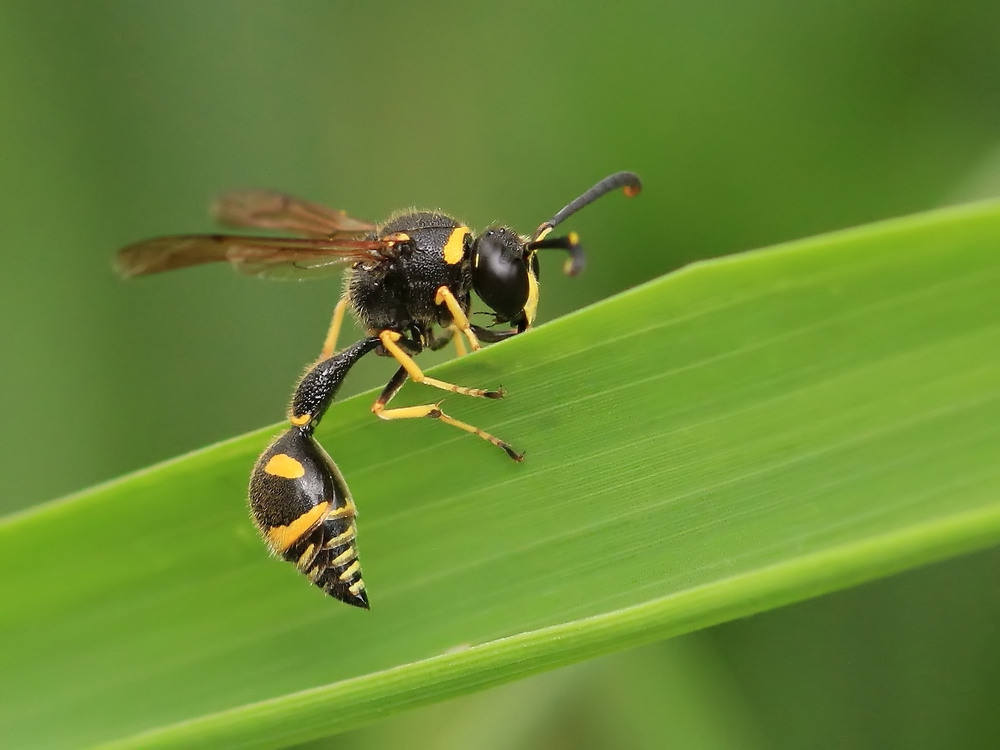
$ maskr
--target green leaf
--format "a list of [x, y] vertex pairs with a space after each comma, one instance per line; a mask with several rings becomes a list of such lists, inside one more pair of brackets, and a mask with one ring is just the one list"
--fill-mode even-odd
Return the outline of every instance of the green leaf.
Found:
[[[463, 385], [504, 386], [510, 396], [500, 403], [449, 397], [446, 409], [527, 451], [519, 466], [482, 441], [430, 421], [383, 424], [369, 415], [370, 394], [333, 405], [317, 435], [346, 475], [360, 508], [359, 544], [373, 611], [358, 611], [326, 598], [288, 565], [268, 558], [246, 515], [243, 497], [249, 468], [275, 428], [229, 441], [18, 516], [0, 524], [0, 566], [3, 571], [1, 735], [18, 746], [74, 746], [111, 741], [123, 747], [276, 747], [345, 730], [398, 711], [610, 651], [693, 630], [995, 543], [1000, 537], [1000, 252], [1000, 204], [985, 204], [899, 220], [693, 266], [434, 371]], [[410, 399], [436, 400], [440, 394], [410, 385]]]

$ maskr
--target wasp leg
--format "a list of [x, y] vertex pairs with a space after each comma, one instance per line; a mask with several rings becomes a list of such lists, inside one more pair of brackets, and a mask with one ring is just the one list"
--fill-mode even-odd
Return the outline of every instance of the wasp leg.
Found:
[[[459, 357], [465, 356], [468, 352], [461, 336], [452, 336], [456, 351], [456, 356]], [[455, 330], [454, 325], [448, 328], [453, 334]]]
[[399, 391], [407, 380], [408, 373], [405, 367], [400, 367], [372, 406], [372, 412], [381, 419], [389, 420], [415, 418], [432, 418], [478, 436], [505, 451], [509, 457], [518, 462], [522, 461], [524, 456], [504, 441], [472, 425], [455, 419], [442, 412], [439, 403], [389, 409], [384, 408]]
[[470, 348], [474, 351], [478, 351], [481, 347], [478, 341], [466, 314], [461, 307], [451, 290], [446, 286], [441, 286], [436, 290], [435, 303], [437, 305], [445, 304], [451, 314], [454, 326], [465, 335], [469, 342]]
[[455, 335], [456, 329], [454, 325], [443, 328], [440, 336], [435, 335], [433, 331], [429, 331], [425, 346], [432, 351], [438, 351], [449, 343], [455, 340]]
[[517, 335], [522, 332], [515, 329], [500, 330], [500, 331], [481, 327], [473, 324], [472, 329], [480, 340], [489, 343], [496, 343]]
[[395, 358], [414, 382], [421, 383], [444, 390], [468, 396], [488, 398], [503, 398], [503, 390], [490, 390], [470, 388], [450, 383], [426, 376], [410, 355], [398, 343], [402, 337], [399, 332], [388, 330], [382, 330], [378, 337], [385, 350]]
[[336, 345], [342, 325], [348, 303], [348, 299], [345, 293], [338, 302], [334, 309], [332, 320], [321, 351], [320, 359], [326, 359], [332, 356], [336, 349]]
[[427, 348], [433, 351], [438, 351], [450, 342], [455, 343], [456, 352], [456, 356], [460, 357], [465, 355], [467, 351], [461, 336], [454, 336], [457, 330], [456, 326], [453, 324], [445, 328], [441, 336], [435, 336], [432, 334], [427, 344]]
[[[467, 350], [464, 344], [461, 336], [455, 336], [453, 339], [455, 346], [456, 352], [456, 356], [459, 357], [465, 356], [467, 354]], [[453, 325], [449, 330], [455, 331]]]

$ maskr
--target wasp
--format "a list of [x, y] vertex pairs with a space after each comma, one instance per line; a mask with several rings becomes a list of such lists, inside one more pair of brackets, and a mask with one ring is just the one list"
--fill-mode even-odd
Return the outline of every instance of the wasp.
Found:
[[[439, 349], [453, 339], [461, 354], [466, 344], [472, 351], [528, 330], [536, 317], [539, 294], [539, 250], [567, 251], [564, 273], [572, 276], [584, 269], [585, 257], [577, 235], [551, 236], [552, 229], [583, 207], [617, 188], [632, 197], [642, 189], [637, 175], [621, 171], [598, 182], [525, 237], [506, 226], [491, 226], [477, 235], [466, 224], [437, 211], [402, 211], [378, 226], [295, 197], [267, 190], [239, 190], [221, 195], [212, 207], [216, 219], [225, 225], [290, 232], [296, 237], [267, 237], [232, 234], [175, 235], [142, 241], [119, 250], [116, 267], [123, 276], [131, 277], [226, 260], [240, 273], [266, 277], [307, 278], [347, 266], [343, 293], [335, 308], [319, 358], [306, 372], [295, 389], [287, 415], [290, 426], [267, 447], [253, 468], [248, 492], [251, 515], [272, 553], [289, 561], [326, 593], [355, 607], [370, 608], [357, 551], [356, 506], [341, 472], [313, 435], [352, 365], [371, 351], [394, 359], [399, 367], [371, 407], [375, 415], [384, 420], [431, 418], [470, 433], [502, 449], [512, 460], [522, 461], [523, 455], [502, 439], [443, 413], [438, 402], [394, 409], [387, 406], [408, 380], [464, 396], [493, 399], [504, 397], [503, 391], [462, 386], [427, 376], [413, 359], [425, 348]], [[351, 308], [367, 337], [341, 350], [336, 346], [346, 309]], [[492, 310], [493, 322], [485, 327], [470, 322], [473, 291]]]

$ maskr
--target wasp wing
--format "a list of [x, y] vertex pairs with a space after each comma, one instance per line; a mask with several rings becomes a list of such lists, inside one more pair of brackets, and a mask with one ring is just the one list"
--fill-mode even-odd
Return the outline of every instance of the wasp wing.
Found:
[[288, 231], [309, 237], [326, 238], [344, 233], [361, 233], [376, 229], [373, 224], [354, 218], [342, 211], [334, 210], [299, 198], [274, 191], [256, 189], [243, 189], [225, 193], [217, 197], [212, 207], [212, 214], [217, 221], [230, 226], [268, 229]]
[[117, 255], [116, 268], [126, 278], [226, 260], [239, 272], [248, 275], [288, 278], [310, 278], [323, 271], [329, 271], [346, 264], [365, 260], [376, 261], [391, 257], [391, 243], [379, 240], [364, 240], [345, 237], [319, 238], [280, 238], [217, 234], [168, 236], [146, 240], [123, 248]]

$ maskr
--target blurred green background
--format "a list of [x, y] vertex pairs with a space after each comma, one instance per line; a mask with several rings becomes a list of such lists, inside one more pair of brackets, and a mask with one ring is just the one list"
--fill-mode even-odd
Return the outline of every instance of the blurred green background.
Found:
[[[211, 230], [205, 208], [213, 193], [236, 186], [275, 187], [376, 220], [406, 206], [443, 208], [478, 228], [498, 219], [527, 232], [598, 178], [622, 168], [640, 172], [647, 189], [635, 202], [609, 197], [571, 220], [590, 252], [588, 273], [568, 281], [553, 258], [545, 267], [539, 323], [698, 259], [1000, 193], [1000, 4], [909, 2], [738, 2], [353, 4], [328, 2], [184, 2], [0, 2], [0, 223], [8, 266], [2, 277], [2, 512], [14, 511], [281, 418], [292, 383], [320, 346], [338, 283], [262, 283], [211, 266], [123, 283], [109, 269], [115, 248], [150, 235]], [[407, 715], [356, 734], [352, 742], [431, 747], [981, 747], [1000, 733], [989, 708], [1000, 700], [998, 553], [984, 554]], [[386, 362], [372, 361], [359, 368], [344, 392], [375, 387], [391, 374]]]

